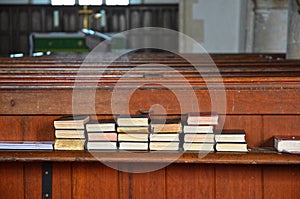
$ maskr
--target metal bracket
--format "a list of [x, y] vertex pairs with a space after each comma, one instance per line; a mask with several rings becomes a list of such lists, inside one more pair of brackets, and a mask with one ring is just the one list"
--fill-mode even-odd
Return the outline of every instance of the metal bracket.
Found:
[[42, 199], [52, 199], [52, 163], [50, 162], [44, 162], [42, 166]]

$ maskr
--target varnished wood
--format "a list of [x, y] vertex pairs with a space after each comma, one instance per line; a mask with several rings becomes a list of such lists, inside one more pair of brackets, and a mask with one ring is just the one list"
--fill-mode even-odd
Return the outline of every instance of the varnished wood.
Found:
[[31, 151], [31, 152], [22, 151], [18, 152], [4, 151], [0, 151], [0, 162], [11, 162], [15, 161], [22, 162], [49, 162], [47, 161], [56, 162], [96, 162], [100, 161], [105, 163], [128, 163], [132, 162], [137, 163], [172, 163], [172, 162], [184, 164], [184, 163], [201, 164], [277, 164], [281, 165], [292, 164], [300, 164], [300, 155], [285, 154], [277, 153], [273, 151], [264, 151], [264, 153], [255, 152], [243, 153], [212, 152], [208, 154], [190, 153], [185, 153], [181, 155], [179, 152], [129, 152], [107, 151], [108, 152], [96, 151], [91, 154], [91, 153], [84, 151], [64, 151], [42, 152]]
[[166, 194], [168, 199], [177, 198], [187, 199], [194, 198], [215, 198], [215, 166], [208, 165], [192, 164], [172, 164], [166, 168], [166, 182], [167, 190]]
[[40, 163], [24, 163], [24, 185], [25, 191], [24, 196], [25, 194], [25, 199], [40, 199], [42, 195], [42, 164]]
[[236, 165], [221, 165], [223, 166], [216, 165], [216, 183], [215, 185], [216, 199], [231, 198], [243, 198], [248, 199], [257, 198], [255, 199], [263, 198], [262, 195], [263, 186], [261, 181], [262, 175], [262, 169], [255, 165], [242, 165], [244, 166]]
[[72, 198], [72, 165], [73, 164], [64, 162], [65, 163], [55, 162], [52, 167], [52, 189], [55, 190], [52, 194], [53, 198], [59, 199]]

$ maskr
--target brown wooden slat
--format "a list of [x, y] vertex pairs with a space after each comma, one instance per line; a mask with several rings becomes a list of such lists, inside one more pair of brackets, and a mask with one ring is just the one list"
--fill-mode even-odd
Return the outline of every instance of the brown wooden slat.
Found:
[[291, 166], [277, 166], [271, 165], [269, 166], [264, 166], [263, 169], [264, 174], [263, 178], [264, 192], [264, 198], [267, 199], [278, 198], [299, 199], [300, 197], [300, 167], [299, 165]]
[[262, 181], [262, 172], [261, 168], [257, 166], [247, 165], [239, 166], [241, 165], [222, 165], [220, 166], [216, 166], [216, 183], [215, 187], [216, 191], [216, 199], [231, 198], [241, 198], [248, 199], [257, 198], [255, 199], [263, 198], [262, 195], [263, 188]]
[[12, 199], [21, 199], [25, 198], [24, 178], [23, 169], [23, 164], [17, 163], [1, 163], [0, 166], [0, 188], [1, 198]]
[[[165, 185], [165, 169], [161, 169], [155, 171], [143, 173], [134, 173], [120, 172], [119, 176], [120, 196], [121, 199], [131, 198], [134, 199], [143, 198], [147, 199], [158, 198], [162, 198], [162, 199], [166, 198], [165, 193], [166, 190]], [[143, 172], [153, 168], [148, 164], [125, 164], [127, 165], [122, 165], [123, 169], [130, 170], [128, 171], [139, 172], [141, 168]]]
[[[260, 147], [262, 144], [262, 117], [260, 116], [255, 115], [251, 116], [240, 115], [236, 116], [232, 115], [228, 115], [226, 116], [222, 115], [221, 117], [220, 115], [219, 123], [224, 123], [223, 129], [241, 129], [245, 130], [246, 134], [246, 140], [249, 148], [256, 147]], [[222, 127], [217, 125], [216, 129], [220, 129]]]
[[85, 198], [104, 198], [102, 199], [118, 198], [118, 171], [105, 166], [100, 163], [91, 163], [87, 164], [83, 163], [72, 163], [72, 198], [76, 199], [76, 198], [80, 199]]
[[25, 195], [25, 199], [40, 199], [42, 196], [42, 167], [41, 163], [25, 163], [24, 166], [24, 177]]
[[195, 198], [202, 198], [211, 199], [215, 198], [215, 167], [214, 165], [184, 164], [185, 165], [177, 164], [172, 164], [166, 168], [166, 174], [167, 198], [171, 199], [176, 198], [186, 199]]
[[213, 152], [208, 154], [204, 157], [199, 158], [199, 154], [195, 152], [193, 153], [185, 153], [182, 155], [177, 152], [142, 152], [142, 154], [138, 155], [138, 159], [136, 153], [113, 151], [94, 151], [92, 155], [86, 151], [57, 151], [49, 152], [27, 151], [0, 151], [0, 162], [13, 162], [11, 161], [25, 162], [96, 162], [100, 161], [106, 163], [156, 163], [160, 163], [164, 164], [173, 162], [183, 164], [189, 163], [194, 164], [275, 164], [283, 165], [292, 164], [300, 164], [300, 156], [289, 154], [283, 154], [268, 150], [263, 151], [265, 152], [257, 151], [252, 151], [248, 153], [237, 153]]
[[[274, 146], [273, 137], [273, 136], [280, 135], [287, 135], [285, 136], [292, 135], [300, 135], [300, 130], [299, 132], [300, 126], [300, 116], [298, 115], [285, 115], [281, 116], [263, 116], [264, 127], [263, 130], [263, 136], [264, 145], [267, 146]], [[284, 103], [291, 103], [292, 106], [294, 106], [293, 102], [291, 102], [297, 98], [294, 98], [289, 101], [284, 101]], [[274, 109], [281, 108], [275, 106], [274, 105]]]
[[52, 169], [52, 190], [53, 190], [52, 194], [52, 198], [59, 199], [73, 198], [72, 197], [72, 180], [71, 163], [59, 163], [55, 162], [57, 163], [53, 163]]

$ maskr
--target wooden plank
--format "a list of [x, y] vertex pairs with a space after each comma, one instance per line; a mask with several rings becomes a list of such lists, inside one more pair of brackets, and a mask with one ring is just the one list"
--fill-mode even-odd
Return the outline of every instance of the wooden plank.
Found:
[[[190, 97], [183, 97], [192, 95], [194, 91], [179, 90], [177, 95], [166, 95], [169, 91], [157, 89], [136, 90], [133, 97], [130, 96], [130, 90], [125, 90], [121, 91], [119, 96], [115, 95], [113, 104], [111, 100], [113, 91], [109, 90], [83, 90], [77, 95], [73, 94], [73, 90], [45, 90], [1, 91], [0, 103], [1, 107], [0, 114], [9, 114], [13, 115], [20, 114], [48, 115], [65, 114], [73, 114], [73, 108], [76, 109], [75, 113], [79, 114], [93, 114], [97, 113], [106, 114], [120, 114], [125, 113], [128, 108], [130, 108], [130, 113], [135, 114], [141, 109], [148, 110], [153, 104], [159, 104], [164, 107], [168, 114], [183, 114], [189, 112], [195, 111], [196, 102], [192, 103]], [[271, 90], [241, 90], [238, 89], [226, 91], [227, 99], [225, 105], [227, 114], [251, 115], [256, 114], [300, 114], [300, 100], [295, 100], [300, 98], [300, 90], [293, 89]], [[211, 111], [211, 99], [208, 90], [197, 90], [195, 92], [201, 111]], [[222, 102], [216, 101], [221, 104], [215, 104], [215, 110], [220, 114], [224, 114], [225, 109], [220, 108]], [[72, 95], [76, 101], [76, 105], [72, 103]], [[14, 106], [11, 105], [11, 99], [14, 99]], [[129, 97], [118, 97], [124, 95], [129, 95]], [[95, 98], [86, 96], [92, 96], [96, 93]], [[151, 98], [145, 98], [145, 96], [151, 96]], [[112, 110], [112, 103], [114, 108], [114, 113]], [[222, 93], [216, 91], [217, 95]], [[128, 107], [128, 99], [130, 103]]]
[[118, 198], [118, 171], [110, 168], [100, 163], [72, 163], [72, 198], [76, 199], [87, 198], [104, 198], [102, 199], [109, 198]]
[[23, 140], [23, 136], [24, 126], [22, 125], [23, 123], [23, 117], [21, 116], [0, 116], [0, 140], [3, 141], [18, 141]]
[[[103, 151], [93, 152], [93, 155], [86, 151], [55, 151], [51, 152], [25, 151], [0, 151], [0, 162], [50, 162], [96, 162], [100, 161], [106, 163], [160, 163], [164, 164], [172, 162], [184, 164], [276, 164], [281, 165], [300, 164], [300, 156], [289, 154], [283, 154], [273, 151], [264, 149], [263, 152], [257, 150], [253, 150], [249, 153], [217, 152], [213, 152], [208, 154], [204, 157], [199, 158], [199, 154], [195, 152], [193, 153], [187, 153], [181, 154], [177, 152], [143, 152], [144, 154], [137, 159], [135, 154], [131, 153], [115, 151]], [[97, 158], [93, 157], [97, 155]]]
[[17, 163], [3, 163], [1, 164], [0, 165], [0, 188], [1, 198], [12, 199], [20, 199], [25, 198], [24, 193], [24, 185], [23, 164]]
[[263, 198], [262, 195], [263, 188], [262, 181], [262, 169], [258, 166], [246, 165], [240, 166], [242, 165], [217, 165], [216, 168], [216, 199], [233, 198], [239, 198], [248, 199], [257, 198], [255, 199]]
[[[296, 135], [300, 136], [300, 130], [299, 132], [300, 126], [300, 116], [298, 115], [284, 115], [280, 116], [263, 116], [264, 127], [263, 128], [263, 141], [265, 146], [274, 146], [274, 141], [273, 137], [276, 135], [287, 135], [285, 136], [292, 135]], [[277, 109], [279, 107], [274, 106], [274, 109]], [[288, 103], [290, 102], [286, 102], [284, 103]]]
[[40, 199], [42, 196], [42, 164], [40, 163], [25, 163], [24, 166], [24, 177], [25, 195], [25, 199]]
[[267, 199], [278, 198], [299, 199], [300, 197], [300, 166], [298, 165], [280, 166], [270, 165], [268, 166], [263, 166], [263, 172], [264, 198]]
[[176, 198], [188, 199], [193, 198], [202, 198], [211, 199], [215, 198], [215, 169], [214, 165], [184, 164], [185, 165], [177, 164], [172, 164], [166, 168], [166, 184], [167, 192], [166, 190], [167, 198], [171, 199]]
[[72, 180], [71, 163], [63, 162], [65, 163], [53, 163], [52, 183], [52, 187], [53, 191], [52, 194], [52, 198], [62, 199], [71, 198], [72, 198]]
[[[241, 129], [245, 130], [246, 134], [246, 139], [249, 148], [256, 147], [260, 147], [262, 144], [262, 116], [252, 115], [254, 116], [236, 115], [238, 116], [232, 115], [220, 115], [219, 122], [220, 124], [224, 124], [223, 129]], [[216, 129], [220, 129], [221, 127], [220, 125], [216, 127]]]
[[161, 169], [150, 172], [144, 172], [148, 169], [152, 169], [151, 165], [147, 164], [142, 164], [128, 164], [122, 165], [123, 169], [126, 167], [126, 170], [130, 170], [134, 172], [142, 172], [144, 173], [134, 173], [120, 172], [119, 176], [120, 196], [121, 199], [125, 199], [129, 198], [134, 199], [142, 198], [146, 199], [161, 198], [163, 199], [166, 198], [165, 193], [166, 190], [165, 185], [165, 169]]

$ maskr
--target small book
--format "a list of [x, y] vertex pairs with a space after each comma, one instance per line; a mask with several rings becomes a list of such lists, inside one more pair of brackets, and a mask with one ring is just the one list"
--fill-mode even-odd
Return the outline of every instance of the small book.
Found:
[[154, 141], [170, 141], [168, 142], [174, 141], [178, 142], [180, 141], [180, 137], [178, 136], [181, 134], [175, 133], [167, 133], [163, 134], [150, 134], [149, 138], [151, 142]]
[[111, 122], [99, 121], [92, 121], [86, 124], [86, 131], [89, 132], [115, 132], [116, 130], [116, 126], [115, 128], [116, 124], [115, 123], [110, 121]]
[[218, 125], [218, 114], [214, 112], [208, 112], [210, 113], [202, 112], [191, 112], [193, 113], [188, 113], [186, 122], [187, 122], [188, 125]]
[[143, 115], [139, 116], [133, 116], [123, 115], [125, 116], [121, 116], [117, 118], [117, 125], [120, 126], [149, 126], [149, 117]]
[[275, 136], [274, 139], [274, 146], [277, 150], [279, 152], [296, 153], [300, 153], [300, 136]]
[[151, 124], [151, 128], [153, 133], [181, 133], [182, 131], [182, 126], [181, 121], [177, 120], [167, 120], [164, 124], [162, 121], [156, 120], [158, 121], [152, 121]]
[[215, 151], [222, 152], [248, 152], [247, 145], [247, 143], [239, 143], [235, 142], [233, 143], [229, 143], [223, 142], [225, 143], [216, 143], [215, 149], [217, 150]]
[[101, 142], [95, 141], [97, 142], [92, 141], [94, 142], [87, 142], [86, 145], [86, 149], [89, 150], [116, 150], [117, 148], [117, 143], [115, 142]]
[[119, 145], [119, 149], [122, 150], [148, 150], [148, 142], [120, 142]]
[[85, 129], [85, 125], [89, 120], [89, 116], [65, 116], [67, 117], [62, 117], [57, 120], [54, 121], [54, 127], [57, 129]]
[[117, 132], [122, 133], [148, 133], [149, 131], [149, 127], [147, 126], [121, 126], [117, 127]]
[[118, 137], [118, 141], [122, 142], [122, 141], [139, 142], [147, 142], [148, 140], [149, 134], [147, 133], [119, 133]]
[[105, 133], [101, 132], [90, 132], [88, 133], [87, 134], [87, 140], [90, 141], [105, 141], [110, 142], [112, 141], [117, 142], [117, 133], [115, 132], [109, 132]]
[[183, 146], [184, 150], [189, 151], [214, 151], [214, 142], [210, 143], [184, 143]]
[[57, 150], [84, 150], [85, 140], [83, 139], [56, 139], [54, 145], [54, 149]]
[[185, 134], [184, 137], [184, 141], [187, 142], [191, 142], [189, 143], [196, 142], [214, 142], [215, 138], [215, 135], [213, 134]]
[[56, 129], [55, 132], [55, 138], [73, 138], [84, 139], [85, 137], [85, 130], [81, 129]]
[[3, 142], [4, 141], [0, 142], [0, 150], [53, 150], [53, 142], [45, 141], [46, 142], [30, 141], [11, 141]]
[[179, 149], [179, 142], [150, 142], [149, 146], [150, 150], [169, 151], [178, 151]]
[[185, 134], [192, 133], [192, 134], [199, 133], [206, 133], [204, 134], [210, 133], [214, 133], [214, 126], [205, 125], [199, 126], [190, 126], [186, 125], [183, 127], [183, 131]]
[[222, 130], [222, 132], [220, 133], [216, 131], [215, 137], [215, 141], [218, 142], [246, 142], [245, 135], [245, 131], [243, 130]]

